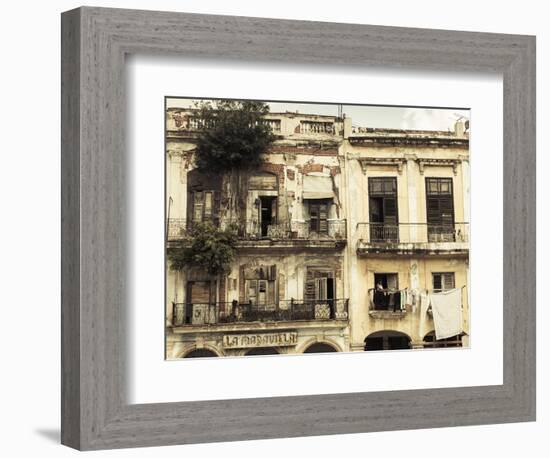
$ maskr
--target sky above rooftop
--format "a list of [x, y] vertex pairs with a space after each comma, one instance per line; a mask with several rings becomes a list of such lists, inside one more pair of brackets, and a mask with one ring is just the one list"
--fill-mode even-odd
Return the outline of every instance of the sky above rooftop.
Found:
[[[351, 117], [353, 125], [365, 127], [422, 130], [438, 130], [442, 131], [453, 130], [454, 122], [461, 118], [470, 120], [470, 111], [466, 109], [422, 107], [406, 107], [359, 105], [350, 105], [342, 104], [342, 111], [347, 117]], [[337, 116], [339, 105], [335, 104], [309, 103], [267, 102], [271, 112], [297, 112], [307, 114], [313, 114]], [[167, 108], [177, 107], [186, 108], [192, 107], [197, 99], [181, 98], [167, 98]]]

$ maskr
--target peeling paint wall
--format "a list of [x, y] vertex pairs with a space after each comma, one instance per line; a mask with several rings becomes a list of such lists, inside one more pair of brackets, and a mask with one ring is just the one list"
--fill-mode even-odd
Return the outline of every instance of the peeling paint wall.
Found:
[[[433, 272], [455, 272], [455, 287], [465, 286], [464, 313], [464, 331], [469, 334], [468, 269], [468, 249], [456, 250], [457, 243], [439, 244], [438, 254], [415, 254], [416, 245], [412, 244], [400, 254], [392, 255], [387, 252], [365, 254], [358, 249], [361, 245], [361, 224], [369, 222], [368, 178], [373, 177], [394, 177], [397, 181], [398, 222], [403, 223], [426, 223], [425, 177], [443, 177], [452, 179], [455, 221], [469, 223], [470, 210], [469, 157], [467, 136], [444, 132], [413, 132], [352, 128], [351, 119], [340, 121], [330, 117], [319, 117], [290, 113], [280, 114], [272, 113], [267, 118], [280, 121], [278, 139], [264, 158], [260, 170], [245, 175], [246, 185], [240, 186], [243, 211], [239, 217], [249, 221], [258, 220], [258, 200], [262, 197], [277, 197], [277, 223], [308, 223], [309, 213], [307, 202], [303, 199], [305, 175], [331, 177], [334, 197], [328, 213], [329, 220], [346, 220], [344, 243], [329, 250], [315, 252], [315, 248], [290, 243], [284, 250], [261, 240], [251, 241], [238, 251], [230, 272], [224, 279], [217, 279], [217, 302], [242, 301], [244, 296], [244, 272], [255, 267], [276, 266], [277, 299], [282, 303], [292, 299], [303, 300], [308, 266], [334, 270], [336, 297], [349, 299], [349, 322], [327, 322], [311, 323], [298, 329], [298, 342], [296, 346], [276, 349], [281, 353], [300, 352], [313, 342], [329, 342], [341, 351], [363, 350], [365, 337], [376, 331], [398, 331], [410, 336], [413, 347], [421, 347], [424, 336], [435, 328], [431, 316], [420, 316], [420, 308], [409, 310], [399, 318], [380, 318], [369, 313], [369, 289], [374, 287], [374, 273], [397, 273], [400, 288], [433, 290], [432, 277]], [[168, 139], [166, 169], [167, 207], [170, 218], [188, 219], [188, 175], [193, 169], [194, 136], [181, 130], [186, 120], [174, 112], [167, 114]], [[284, 328], [284, 323], [265, 325], [251, 324], [247, 327], [228, 325], [223, 329], [210, 334], [206, 330], [188, 329], [168, 332], [167, 349], [170, 358], [178, 358], [194, 348], [210, 348], [223, 355], [244, 355], [244, 350], [222, 348], [223, 332], [240, 332]], [[172, 322], [172, 302], [186, 302], [185, 283], [195, 274], [168, 270], [166, 282], [166, 304], [167, 324]], [[226, 175], [221, 182], [220, 214], [222, 219], [232, 217], [229, 202], [236, 190]], [[300, 125], [304, 121], [333, 123], [333, 130], [314, 133]], [[421, 234], [422, 226], [407, 228], [407, 235], [413, 238]], [[273, 186], [269, 174], [277, 177]], [[467, 336], [462, 342], [468, 346]]]

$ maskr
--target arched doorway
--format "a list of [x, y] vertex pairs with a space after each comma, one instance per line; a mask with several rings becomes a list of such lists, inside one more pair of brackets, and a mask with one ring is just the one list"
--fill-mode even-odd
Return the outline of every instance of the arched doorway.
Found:
[[436, 340], [435, 331], [431, 331], [424, 336], [423, 340], [424, 344], [424, 348], [443, 348], [462, 347], [462, 335], [458, 335], [443, 339]]
[[378, 331], [367, 336], [364, 341], [365, 343], [365, 351], [390, 350], [396, 350], [411, 349], [411, 339], [407, 334], [396, 331]]
[[332, 346], [326, 343], [318, 342], [311, 345], [303, 351], [305, 352], [303, 353], [322, 353], [337, 352], [337, 349], [336, 349]]
[[252, 349], [245, 353], [246, 356], [251, 356], [270, 355], [276, 355], [280, 353], [275, 349], [271, 347], [258, 347], [260, 348], [256, 348]]
[[218, 355], [212, 351], [207, 349], [196, 349], [191, 351], [184, 356], [184, 358], [198, 358], [213, 357], [217, 357]]

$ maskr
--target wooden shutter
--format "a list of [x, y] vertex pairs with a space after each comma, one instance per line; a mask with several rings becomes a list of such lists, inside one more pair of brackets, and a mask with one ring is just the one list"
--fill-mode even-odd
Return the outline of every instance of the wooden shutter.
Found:
[[327, 299], [327, 279], [328, 278], [325, 277], [321, 278], [317, 278], [315, 281], [315, 300], [319, 301], [323, 301]]
[[273, 198], [271, 202], [271, 223], [274, 224], [277, 222], [277, 198]]
[[204, 201], [204, 194], [200, 191], [194, 191], [193, 194], [193, 222], [202, 222], [203, 215]]
[[275, 280], [277, 275], [277, 266], [275, 265], [271, 265], [267, 268], [268, 272], [268, 280]]
[[268, 289], [267, 294], [267, 301], [268, 305], [276, 305], [277, 301], [276, 300], [276, 282], [272, 280], [270, 280], [267, 285]]
[[245, 281], [246, 301], [251, 301], [254, 305], [257, 301], [257, 288], [258, 290], [257, 280], [247, 280]]
[[198, 281], [194, 282], [189, 282], [189, 303], [198, 304], [206, 304], [210, 303], [211, 290], [211, 286], [210, 281]]
[[445, 273], [442, 275], [443, 279], [443, 289], [446, 290], [454, 289], [455, 287], [455, 282], [454, 273], [450, 272], [449, 273]]
[[443, 273], [433, 273], [433, 289], [436, 291], [443, 291], [450, 290], [455, 288], [455, 277], [454, 272], [447, 272]]
[[453, 193], [452, 178], [426, 178], [426, 190], [427, 220], [428, 224], [445, 226], [454, 224], [454, 212]]
[[320, 204], [319, 207], [319, 232], [323, 233], [327, 233], [328, 231], [328, 205], [326, 204]]
[[214, 202], [213, 193], [212, 191], [208, 191], [204, 192], [204, 219], [210, 219], [212, 218]]
[[310, 204], [309, 208], [310, 212], [310, 229], [313, 233], [318, 231], [318, 220], [319, 222], [318, 206], [315, 204]]
[[315, 282], [314, 271], [310, 269], [308, 269], [306, 274], [305, 291], [304, 297], [306, 301], [311, 301], [315, 300]]
[[369, 180], [369, 193], [371, 209], [370, 211], [371, 217], [371, 222], [379, 222], [387, 224], [397, 224], [398, 220], [397, 189], [397, 179], [394, 177], [371, 177]]
[[453, 225], [454, 221], [453, 212], [453, 200], [452, 196], [440, 196], [439, 204], [441, 219], [441, 224], [445, 226], [449, 226]]

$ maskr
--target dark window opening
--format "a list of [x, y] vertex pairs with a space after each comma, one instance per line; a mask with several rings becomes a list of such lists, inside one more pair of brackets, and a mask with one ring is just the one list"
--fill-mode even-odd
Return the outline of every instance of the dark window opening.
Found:
[[411, 348], [410, 344], [411, 340], [407, 335], [401, 333], [388, 331], [381, 331], [369, 335], [365, 340], [365, 351], [390, 350], [402, 350]]
[[197, 350], [193, 350], [184, 356], [186, 358], [196, 358], [213, 357], [217, 357], [217, 356], [213, 351], [205, 349], [195, 349]]
[[262, 196], [258, 199], [260, 200], [260, 226], [261, 236], [264, 237], [268, 236], [270, 226], [276, 224], [277, 214], [277, 197], [271, 196]]
[[323, 343], [315, 343], [308, 347], [304, 352], [305, 353], [321, 353], [338, 352], [335, 348], [330, 345]]
[[373, 292], [372, 298], [373, 304], [373, 310], [399, 311], [400, 307], [401, 294], [398, 288], [398, 273], [374, 273], [374, 282], [375, 286]]

